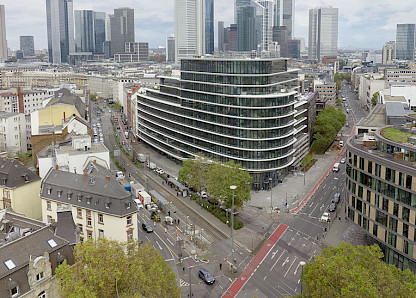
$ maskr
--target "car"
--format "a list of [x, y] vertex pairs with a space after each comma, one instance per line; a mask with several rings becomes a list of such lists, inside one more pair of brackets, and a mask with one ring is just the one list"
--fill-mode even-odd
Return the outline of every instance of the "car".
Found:
[[152, 225], [148, 223], [144, 223], [146, 222], [142, 223], [142, 226], [143, 230], [147, 232], [148, 233], [154, 232], [152, 231], [154, 230]]
[[344, 164], [346, 162], [346, 158], [344, 156], [342, 159], [341, 157], [340, 163]]
[[331, 203], [329, 207], [329, 211], [332, 212], [334, 212], [336, 209], [336, 204], [335, 203]]
[[332, 198], [332, 203], [333, 203], [337, 204], [340, 200], [340, 193], [335, 193], [333, 199]]
[[339, 140], [339, 146], [341, 146], [341, 148], [344, 144], [345, 143], [341, 140], [340, 142]]
[[201, 194], [201, 198], [207, 198], [208, 197], [206, 192], [204, 191], [202, 191]]
[[215, 282], [215, 279], [211, 273], [207, 270], [203, 268], [201, 268], [198, 273], [199, 278], [201, 278], [206, 284], [211, 285]]
[[330, 218], [330, 214], [328, 212], [324, 212], [319, 220], [324, 222], [328, 222]]
[[143, 209], [143, 205], [141, 201], [138, 199], [134, 199], [134, 201], [136, 205], [137, 209]]

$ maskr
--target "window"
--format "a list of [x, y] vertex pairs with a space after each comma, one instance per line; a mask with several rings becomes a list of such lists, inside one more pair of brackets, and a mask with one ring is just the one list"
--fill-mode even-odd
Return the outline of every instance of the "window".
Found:
[[131, 225], [132, 223], [132, 217], [131, 216], [127, 216], [127, 225]]
[[78, 218], [82, 218], [82, 209], [81, 208], [77, 208], [77, 216]]
[[393, 214], [394, 216], [398, 217], [398, 215], [399, 205], [396, 203], [394, 203]]
[[64, 191], [60, 190], [57, 192], [58, 197], [61, 197], [63, 192]]
[[86, 201], [87, 204], [91, 204], [91, 198], [87, 198]]
[[104, 238], [104, 231], [100, 229], [99, 230], [99, 238]]
[[39, 281], [44, 278], [44, 273], [42, 272], [38, 273], [36, 276], [36, 280]]
[[409, 214], [410, 210], [408, 208], [404, 207], [402, 207], [402, 219], [408, 222], [409, 222]]
[[50, 188], [47, 189], [47, 194], [49, 194], [50, 195], [52, 191], [52, 189]]
[[48, 215], [47, 218], [48, 223], [50, 224], [54, 222], [53, 218], [51, 217], [53, 216]]
[[92, 231], [87, 231], [87, 236], [88, 238], [92, 238]]
[[81, 202], [82, 200], [82, 195], [78, 195], [77, 198], [78, 202]]
[[86, 221], [86, 225], [89, 226], [93, 225], [92, 224], [91, 218], [89, 217], [87, 217]]
[[46, 298], [46, 294], [45, 291], [41, 291], [43, 292], [39, 293], [37, 297], [40, 298]]
[[98, 214], [98, 222], [102, 224], [103, 224], [103, 214]]
[[10, 288], [10, 293], [11, 297], [17, 297], [19, 294], [19, 286], [17, 286], [15, 287], [11, 289]]
[[83, 225], [81, 224], [77, 224], [78, 230], [79, 233], [82, 234], [83, 234]]
[[49, 201], [47, 201], [47, 210], [51, 210], [51, 202]]
[[408, 238], [409, 225], [408, 225], [404, 223], [403, 224], [403, 233], [402, 233], [404, 237]]
[[5, 262], [4, 263], [9, 270], [10, 270], [16, 267], [15, 262], [14, 264], [13, 260], [10, 259]]
[[105, 208], [108, 209], [110, 208], [110, 203], [108, 202], [106, 203], [105, 204]]
[[70, 199], [72, 198], [72, 193], [68, 192], [70, 193], [67, 193], [67, 198]]
[[128, 232], [127, 230], [127, 240], [129, 240], [133, 239], [133, 230], [129, 230]]
[[53, 248], [57, 246], [58, 245], [54, 239], [51, 239], [47, 241], [47, 242], [51, 248]]

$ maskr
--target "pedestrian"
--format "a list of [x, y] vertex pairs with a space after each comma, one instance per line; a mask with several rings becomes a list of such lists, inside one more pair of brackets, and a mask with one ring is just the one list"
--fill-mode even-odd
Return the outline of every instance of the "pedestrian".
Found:
[[181, 219], [177, 219], [177, 222], [179, 226], [180, 220]]
[[185, 267], [183, 267], [183, 273], [185, 273]]
[[220, 270], [222, 270], [222, 263], [219, 264]]

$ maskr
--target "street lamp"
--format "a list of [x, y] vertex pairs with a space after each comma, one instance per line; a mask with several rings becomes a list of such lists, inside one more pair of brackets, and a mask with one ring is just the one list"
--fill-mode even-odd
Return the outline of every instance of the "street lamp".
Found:
[[192, 264], [189, 268], [189, 282], [190, 290], [189, 297], [192, 297], [191, 281], [191, 270], [193, 267], [193, 266]]
[[301, 267], [301, 294], [303, 291], [303, 280], [302, 282], [303, 278], [303, 268], [306, 263], [304, 261], [300, 261], [300, 263], [299, 263]]
[[231, 258], [232, 262], [234, 262], [234, 258], [233, 255], [234, 251], [233, 246], [234, 245], [233, 238], [233, 228], [234, 210], [234, 192], [237, 187], [238, 186], [232, 185], [231, 184], [230, 188], [232, 191], [232, 198], [231, 215], [231, 233], [232, 247]]
[[271, 193], [270, 196], [271, 205], [270, 208], [271, 209], [270, 213], [271, 219], [272, 217], [273, 212], [272, 199], [272, 179], [273, 178], [269, 177], [269, 184]]

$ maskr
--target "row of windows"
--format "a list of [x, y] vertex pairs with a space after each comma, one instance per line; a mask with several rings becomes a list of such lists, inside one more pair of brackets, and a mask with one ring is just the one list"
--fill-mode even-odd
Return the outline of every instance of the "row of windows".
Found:
[[[215, 153], [210, 152], [199, 149], [192, 146], [188, 146], [183, 144], [178, 144], [179, 149], [174, 148], [171, 144], [167, 144], [157, 139], [151, 138], [141, 132], [140, 138], [144, 140], [145, 142], [157, 147], [161, 148], [167, 152], [171, 152], [169, 153], [183, 158], [189, 158], [189, 156], [182, 151], [185, 151], [194, 154], [201, 152], [208, 158], [217, 160], [220, 162], [225, 162], [229, 161], [229, 156], [216, 155]], [[288, 166], [292, 161], [292, 155], [282, 158], [269, 161], [246, 161], [236, 160], [237, 163], [241, 164], [242, 168], [247, 169], [267, 170], [277, 168], [284, 168]], [[278, 151], [280, 153], [288, 152], [286, 153], [290, 154], [293, 150], [292, 146]]]
[[[196, 138], [213, 142], [219, 145], [232, 146], [232, 147], [248, 149], [261, 149], [266, 150], [269, 148], [276, 148], [285, 146], [294, 141], [293, 135], [290, 133], [294, 130], [285, 130], [280, 133], [287, 131], [287, 137], [276, 139], [270, 139], [261, 141], [249, 140], [244, 140], [228, 137], [229, 135], [236, 136], [239, 131], [234, 128], [226, 128], [222, 127], [216, 131], [219, 134], [213, 134], [209, 132], [197, 130], [195, 128], [184, 126], [180, 124], [169, 122], [153, 116], [152, 115], [146, 116], [142, 115], [139, 120], [141, 130], [149, 134], [154, 135], [164, 140], [169, 143], [175, 141], [173, 138], [179, 139], [189, 143], [197, 142]], [[251, 134], [265, 139], [270, 138], [277, 132], [271, 131], [256, 131]], [[216, 144], [207, 143], [208, 146], [216, 146]]]
[[416, 152], [403, 148], [385, 143], [379, 141], [378, 143], [377, 141], [377, 147], [379, 151], [385, 153], [389, 155], [394, 156], [395, 153], [399, 153], [403, 154], [403, 159], [407, 161], [414, 162], [416, 161]]
[[[223, 111], [224, 116], [204, 113], [204, 112], [189, 110], [178, 107], [173, 107], [169, 105], [145, 99], [141, 102], [139, 104], [137, 113], [139, 114], [143, 111], [147, 111], [163, 118], [171, 119], [180, 123], [193, 122], [198, 120], [211, 122], [217, 124], [212, 126], [222, 125], [233, 126], [240, 128], [252, 128], [256, 129], [267, 128], [274, 128], [284, 126], [294, 121], [294, 115], [292, 114], [282, 118], [258, 120], [232, 118], [227, 116], [226, 110]], [[288, 107], [286, 111], [289, 112], [293, 111], [291, 107]], [[203, 126], [207, 126], [209, 125], [203, 122]]]

